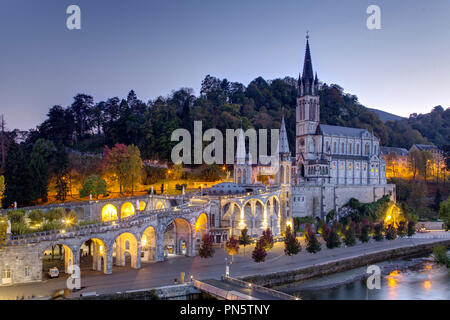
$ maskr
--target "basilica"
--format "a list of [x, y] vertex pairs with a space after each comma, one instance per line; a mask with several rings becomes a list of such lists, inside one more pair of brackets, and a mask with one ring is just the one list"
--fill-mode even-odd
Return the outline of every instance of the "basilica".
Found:
[[[296, 108], [296, 143], [295, 158], [291, 152], [289, 147], [284, 118], [282, 122], [278, 147], [278, 159], [269, 166], [265, 166], [252, 163], [250, 155], [235, 162], [234, 171], [235, 183], [241, 185], [251, 185], [258, 182], [258, 178], [266, 174], [274, 179], [268, 179], [269, 184], [280, 188], [280, 200], [284, 218], [288, 221], [295, 217], [312, 216], [318, 218], [323, 218], [332, 210], [339, 211], [351, 198], [355, 198], [362, 202], [373, 202], [386, 195], [390, 195], [395, 200], [395, 185], [387, 184], [386, 179], [386, 164], [380, 155], [380, 141], [373, 133], [365, 129], [320, 124], [320, 110], [319, 95], [320, 83], [317, 75], [313, 71], [309, 38], [307, 37], [303, 71], [299, 74], [298, 85], [298, 94]], [[242, 158], [246, 153], [244, 139], [238, 139], [237, 158]]]

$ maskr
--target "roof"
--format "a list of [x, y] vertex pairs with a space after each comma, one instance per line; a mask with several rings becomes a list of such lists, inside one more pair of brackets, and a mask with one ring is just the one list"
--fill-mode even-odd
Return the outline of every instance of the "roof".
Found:
[[433, 145], [416, 144], [414, 144], [411, 148], [410, 150], [414, 148], [415, 147], [419, 150], [421, 151], [426, 150], [439, 150], [439, 148]]
[[369, 133], [367, 129], [362, 129], [346, 127], [338, 126], [326, 125], [320, 124], [318, 128], [319, 128], [320, 132], [325, 135], [341, 136], [348, 137], [355, 137], [360, 138], [362, 137], [364, 133]]
[[383, 155], [387, 155], [391, 153], [395, 153], [399, 156], [408, 156], [409, 152], [408, 150], [404, 148], [390, 147], [385, 147], [381, 146], [380, 149], [381, 154]]
[[215, 185], [210, 188], [206, 191], [207, 193], [212, 195], [214, 194], [221, 195], [232, 194], [236, 194], [245, 193], [246, 189], [234, 183], [224, 182]]
[[286, 129], [285, 126], [285, 121], [283, 116], [280, 132], [279, 141], [279, 153], [290, 153], [289, 146]]
[[303, 73], [302, 78], [303, 81], [309, 81], [309, 83], [313, 83], [314, 77], [312, 65], [311, 52], [310, 54], [309, 40], [307, 39], [305, 56], [304, 63]]

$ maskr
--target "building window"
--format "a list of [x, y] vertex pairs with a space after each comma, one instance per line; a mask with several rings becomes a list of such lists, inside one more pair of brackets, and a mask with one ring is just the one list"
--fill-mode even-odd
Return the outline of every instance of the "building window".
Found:
[[345, 145], [343, 142], [341, 145], [341, 153], [344, 154], [345, 152]]
[[332, 169], [335, 169], [336, 165], [336, 164], [334, 161], [332, 164]]
[[351, 163], [349, 163], [348, 170], [351, 170], [352, 166]]
[[5, 283], [9, 283], [11, 282], [12, 274], [11, 270], [9, 269], [5, 270], [3, 270], [2, 273], [2, 283], [7, 284]]
[[367, 169], [367, 165], [365, 163], [363, 167], [364, 171], [368, 170]]
[[349, 144], [349, 154], [352, 154], [352, 144]]
[[341, 162], [340, 167], [341, 170], [344, 169], [344, 164], [342, 163]]
[[359, 164], [357, 162], [356, 166], [356, 170], [360, 171], [359, 170]]
[[329, 146], [329, 142], [327, 140], [326, 143], [326, 148], [325, 152], [328, 153]]
[[30, 277], [31, 273], [31, 269], [28, 265], [26, 268], [25, 266], [25, 277]]
[[365, 155], [369, 155], [369, 144], [366, 144], [365, 147]]
[[337, 144], [338, 143], [334, 142], [333, 147], [333, 153], [337, 153]]
[[359, 148], [359, 144], [357, 144], [356, 147], [356, 153], [358, 156], [360, 152]]
[[125, 241], [125, 250], [130, 250], [130, 243], [127, 239], [127, 241]]

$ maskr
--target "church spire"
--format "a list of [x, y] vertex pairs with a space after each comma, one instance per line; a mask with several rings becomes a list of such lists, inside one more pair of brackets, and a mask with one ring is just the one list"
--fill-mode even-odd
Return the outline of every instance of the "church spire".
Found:
[[280, 127], [279, 143], [279, 153], [282, 154], [290, 154], [289, 144], [288, 142], [287, 133], [285, 125], [285, 121], [284, 116], [283, 114], [281, 128]]
[[310, 95], [317, 95], [317, 89], [318, 83], [317, 72], [314, 78], [314, 74], [312, 64], [311, 52], [309, 42], [309, 32], [307, 32], [306, 41], [305, 57], [304, 58], [303, 73], [299, 75], [298, 85], [299, 87], [299, 96]]

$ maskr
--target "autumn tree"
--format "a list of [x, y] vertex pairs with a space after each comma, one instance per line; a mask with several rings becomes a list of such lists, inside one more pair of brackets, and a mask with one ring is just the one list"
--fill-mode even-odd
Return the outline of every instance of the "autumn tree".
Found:
[[225, 246], [225, 250], [226, 250], [228, 254], [232, 256], [232, 263], [234, 260], [234, 255], [238, 254], [239, 248], [239, 241], [232, 236], [231, 236], [229, 240], [226, 242]]
[[274, 242], [273, 235], [269, 227], [267, 229], [263, 231], [261, 238], [263, 241], [265, 250], [267, 251], [273, 248]]
[[8, 219], [9, 218], [0, 216], [0, 251], [6, 244], [8, 239], [7, 236], [8, 223]]
[[316, 236], [316, 235], [312, 230], [310, 224], [306, 224], [305, 229], [305, 239], [307, 244], [306, 249], [309, 253], [316, 253], [320, 251], [321, 249], [321, 245]]
[[257, 242], [254, 250], [252, 253], [252, 257], [255, 262], [260, 263], [265, 261], [267, 254], [267, 252], [265, 248], [266, 243], [263, 237], [261, 237], [258, 242]]
[[208, 233], [205, 233], [202, 238], [202, 244], [199, 250], [199, 256], [202, 258], [209, 258], [214, 256], [215, 251], [213, 247], [213, 236]]
[[245, 248], [246, 246], [251, 244], [251, 238], [249, 234], [248, 233], [248, 229], [246, 226], [245, 228], [241, 230], [241, 234], [239, 238], [239, 244], [243, 246], [244, 248], [244, 255], [245, 253]]
[[448, 197], [447, 200], [443, 201], [440, 206], [439, 213], [439, 217], [441, 218], [445, 225], [445, 230], [446, 228], [447, 232], [450, 227], [450, 197]]
[[301, 250], [301, 246], [300, 243], [293, 232], [290, 226], [287, 226], [286, 231], [286, 233], [284, 241], [285, 246], [284, 251], [286, 255], [291, 256], [298, 254]]

